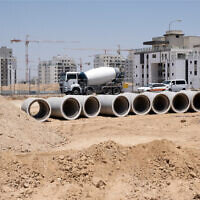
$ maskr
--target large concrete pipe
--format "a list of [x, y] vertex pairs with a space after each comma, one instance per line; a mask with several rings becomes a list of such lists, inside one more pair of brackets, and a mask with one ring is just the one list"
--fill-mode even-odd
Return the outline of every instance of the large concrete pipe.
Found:
[[73, 120], [78, 118], [80, 116], [81, 112], [81, 104], [79, 101], [79, 100], [72, 96], [67, 96], [63, 97], [52, 97], [47, 99], [47, 100], [50, 105], [52, 110], [51, 115], [51, 117], [62, 118], [69, 120]]
[[51, 108], [49, 104], [45, 99], [39, 98], [28, 98], [22, 103], [21, 108], [24, 111], [32, 117], [39, 121], [45, 121], [50, 117], [51, 113]]
[[186, 94], [190, 100], [190, 108], [194, 111], [199, 112], [200, 110], [200, 91], [193, 91], [188, 90], [184, 91], [181, 91]]
[[149, 97], [145, 94], [129, 93], [124, 93], [124, 95], [128, 97], [130, 102], [131, 102], [131, 111], [136, 114], [139, 115], [144, 115], [149, 113], [151, 109], [151, 103]]
[[95, 117], [100, 113], [101, 105], [98, 98], [96, 96], [92, 95], [75, 95], [74, 98], [78, 99], [80, 102], [82, 106], [82, 108], [81, 115], [89, 118], [94, 117]]
[[190, 100], [187, 95], [183, 92], [182, 91], [180, 92], [175, 92], [165, 91], [167, 92], [163, 92], [163, 94], [167, 95], [170, 100], [171, 108], [171, 110], [177, 113], [182, 113], [187, 112], [188, 108], [189, 110], [190, 104]]
[[163, 93], [146, 92], [143, 94], [146, 94], [149, 98], [151, 102], [151, 108], [154, 113], [158, 114], [162, 114], [167, 113], [170, 109], [170, 101], [168, 97], [169, 96], [167, 96]]
[[97, 96], [101, 104], [101, 109], [100, 113], [104, 115], [113, 115], [118, 117], [122, 117], [126, 116], [129, 112], [131, 107], [129, 101], [127, 97], [121, 94], [119, 95], [99, 95]]
[[151, 109], [151, 104], [150, 100], [147, 95], [143, 94], [131, 93], [124, 93], [124, 94], [129, 100], [131, 107], [131, 111], [135, 114], [140, 115], [144, 115], [149, 113]]

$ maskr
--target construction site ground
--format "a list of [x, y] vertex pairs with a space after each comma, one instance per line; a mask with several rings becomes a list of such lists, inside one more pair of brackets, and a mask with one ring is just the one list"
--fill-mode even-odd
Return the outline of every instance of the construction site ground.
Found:
[[50, 118], [47, 122], [41, 123], [36, 121], [20, 110], [20, 106], [24, 99], [23, 97], [20, 98], [0, 97], [0, 200], [15, 199], [20, 200], [24, 199], [37, 200], [73, 200], [77, 199], [100, 200], [123, 200], [127, 199], [134, 200], [181, 200], [200, 199], [200, 113], [191, 113], [178, 114], [172, 113], [160, 115], [151, 114], [143, 116], [130, 115], [126, 117], [122, 118], [99, 116], [95, 118], [82, 118], [71, 121]]

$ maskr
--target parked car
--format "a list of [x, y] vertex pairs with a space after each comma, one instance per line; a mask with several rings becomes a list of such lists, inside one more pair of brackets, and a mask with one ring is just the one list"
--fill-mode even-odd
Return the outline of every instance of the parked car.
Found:
[[163, 85], [164, 83], [167, 87], [168, 85], [168, 90], [171, 91], [177, 92], [181, 90], [186, 90], [188, 87], [186, 80], [182, 79], [174, 79], [176, 80], [171, 80], [163, 81]]
[[168, 90], [168, 85], [161, 83], [152, 83], [148, 84], [148, 85], [144, 87], [140, 87], [137, 89], [139, 93], [140, 92], [147, 92], [145, 91], [154, 92], [163, 91]]

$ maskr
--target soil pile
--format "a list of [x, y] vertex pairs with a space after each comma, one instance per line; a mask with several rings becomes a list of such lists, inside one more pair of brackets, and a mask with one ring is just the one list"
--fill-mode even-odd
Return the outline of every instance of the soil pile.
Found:
[[90, 147], [81, 151], [65, 151], [52, 153], [34, 154], [32, 153], [16, 155], [9, 153], [0, 153], [0, 163], [1, 168], [0, 175], [0, 195], [2, 200], [7, 199], [35, 199], [73, 200], [77, 199], [118, 200], [122, 199], [159, 200], [178, 200], [199, 199], [200, 177], [200, 151], [195, 149], [186, 149], [166, 140], [157, 140], [152, 142], [129, 147], [124, 147], [111, 141], [101, 143]]
[[0, 96], [0, 150], [8, 150], [25, 152], [29, 151], [36, 150], [46, 151], [62, 142], [64, 140], [58, 134], [52, 131], [45, 127], [45, 125], [37, 121], [30, 117], [25, 113], [11, 103], [11, 102]]

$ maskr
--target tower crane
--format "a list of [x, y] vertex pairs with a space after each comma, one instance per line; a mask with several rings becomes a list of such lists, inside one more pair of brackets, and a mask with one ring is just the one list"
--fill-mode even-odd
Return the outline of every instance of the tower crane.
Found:
[[106, 49], [102, 48], [103, 49], [99, 48], [65, 48], [63, 49], [70, 50], [85, 51], [104, 51], [105, 54], [107, 54], [107, 52], [112, 51], [116, 51], [120, 56], [121, 52], [122, 51], [126, 51], [130, 52], [135, 50], [133, 49], [121, 49], [120, 46], [119, 44], [117, 49], [113, 49], [105, 48]]
[[[17, 39], [13, 39], [9, 41], [12, 43], [18, 43], [22, 42], [25, 43], [25, 56], [26, 72], [26, 82], [30, 81], [29, 80], [29, 56], [28, 51], [29, 43], [65, 43], [68, 41], [58, 40], [53, 41], [51, 40], [31, 40], [29, 39], [29, 35], [26, 35], [26, 36], [25, 40]], [[71, 43], [81, 43], [78, 41], [71, 41]]]

